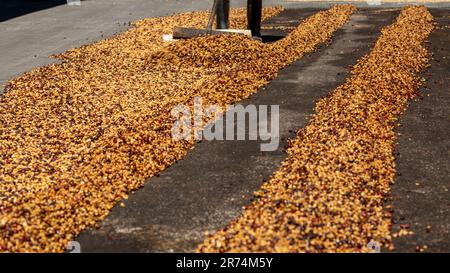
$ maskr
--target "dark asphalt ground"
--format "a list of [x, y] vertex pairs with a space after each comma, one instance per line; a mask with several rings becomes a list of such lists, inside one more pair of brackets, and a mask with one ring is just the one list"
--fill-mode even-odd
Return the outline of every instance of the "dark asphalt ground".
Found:
[[398, 154], [397, 163], [398, 174], [395, 183], [392, 187], [392, 193], [395, 225], [393, 230], [398, 230], [402, 224], [408, 226], [415, 233], [411, 236], [401, 237], [394, 241], [397, 252], [415, 252], [417, 247], [429, 246], [427, 252], [450, 252], [450, 137], [450, 89], [449, 85], [450, 75], [450, 9], [429, 9], [439, 27], [430, 35], [428, 47], [433, 56], [431, 67], [422, 75], [428, 80], [421, 92], [423, 99], [412, 102], [400, 120], [402, 126], [398, 128], [399, 135], [397, 150]]

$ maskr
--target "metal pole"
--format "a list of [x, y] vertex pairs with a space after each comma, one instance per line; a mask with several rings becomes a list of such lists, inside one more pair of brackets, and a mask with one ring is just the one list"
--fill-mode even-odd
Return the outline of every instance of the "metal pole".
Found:
[[209, 15], [207, 26], [207, 30], [210, 31], [212, 30], [213, 23], [216, 12], [217, 4], [219, 0], [214, 0], [213, 5], [213, 6]]
[[219, 0], [217, 4], [216, 15], [217, 13], [217, 29], [228, 29], [229, 27], [229, 19], [230, 1], [228, 0]]
[[261, 37], [261, 28], [262, 6], [262, 0], [247, 0], [247, 12], [248, 28], [251, 30], [252, 36]]

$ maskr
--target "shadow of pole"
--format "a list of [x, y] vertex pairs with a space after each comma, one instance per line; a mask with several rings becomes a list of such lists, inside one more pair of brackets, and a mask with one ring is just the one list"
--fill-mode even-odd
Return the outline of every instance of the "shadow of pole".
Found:
[[46, 9], [67, 3], [67, 0], [0, 0], [0, 22], [8, 20], [24, 15], [41, 10]]

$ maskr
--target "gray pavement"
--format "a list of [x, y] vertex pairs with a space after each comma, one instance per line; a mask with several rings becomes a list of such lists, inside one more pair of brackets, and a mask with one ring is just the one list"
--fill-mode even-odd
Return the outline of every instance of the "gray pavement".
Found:
[[[178, 12], [209, 9], [212, 0], [86, 0], [79, 6], [60, 5], [53, 8], [46, 9], [11, 19], [0, 23], [0, 93], [4, 92], [3, 88], [7, 81], [35, 67], [54, 62], [56, 60], [48, 58], [49, 55], [62, 52], [112, 35], [129, 27], [128, 22], [148, 17], [162, 16]], [[264, 0], [264, 5], [282, 5], [289, 8], [312, 7], [324, 8], [343, 2], [294, 2], [279, 0]], [[376, 8], [402, 6], [402, 3], [386, 3], [380, 6], [370, 6]], [[450, 2], [445, 3], [426, 3], [427, 6], [450, 7]], [[246, 0], [232, 0], [232, 6], [236, 7], [245, 5]], [[366, 2], [355, 2], [354, 4], [360, 7], [369, 7]]]
[[[69, 49], [99, 40], [129, 28], [128, 22], [149, 17], [162, 16], [178, 12], [208, 9], [210, 1], [200, 0], [183, 1], [143, 0], [86, 0], [79, 6], [62, 5], [32, 13], [0, 23], [0, 90], [3, 91], [3, 87], [8, 80], [36, 67], [56, 61], [47, 57], [52, 54], [61, 53]], [[235, 1], [234, 5], [242, 5], [243, 1]]]

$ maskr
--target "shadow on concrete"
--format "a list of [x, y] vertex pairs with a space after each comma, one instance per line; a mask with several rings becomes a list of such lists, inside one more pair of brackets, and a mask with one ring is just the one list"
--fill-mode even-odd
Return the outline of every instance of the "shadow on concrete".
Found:
[[0, 0], [0, 22], [1, 22], [30, 13], [49, 8], [67, 3], [67, 0]]

